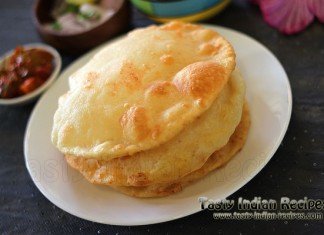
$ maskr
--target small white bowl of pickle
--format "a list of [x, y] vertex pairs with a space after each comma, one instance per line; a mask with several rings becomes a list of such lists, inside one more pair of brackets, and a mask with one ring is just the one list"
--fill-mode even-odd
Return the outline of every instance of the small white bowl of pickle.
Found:
[[8, 52], [0, 58], [0, 105], [14, 105], [27, 103], [35, 99], [47, 89], [54, 81], [60, 72], [61, 66], [61, 58], [58, 52], [53, 48], [47, 45], [39, 43], [33, 43], [35, 44], [20, 45]]

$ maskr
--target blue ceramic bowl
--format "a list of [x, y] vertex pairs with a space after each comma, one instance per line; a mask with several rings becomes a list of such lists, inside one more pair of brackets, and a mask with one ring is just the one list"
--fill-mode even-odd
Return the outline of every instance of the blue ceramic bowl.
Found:
[[164, 0], [166, 1], [158, 0], [131, 0], [132, 4], [140, 11], [152, 19], [159, 22], [167, 22], [173, 20], [179, 20], [189, 22], [202, 20], [210, 17], [218, 13], [224, 9], [230, 2], [230, 0]]

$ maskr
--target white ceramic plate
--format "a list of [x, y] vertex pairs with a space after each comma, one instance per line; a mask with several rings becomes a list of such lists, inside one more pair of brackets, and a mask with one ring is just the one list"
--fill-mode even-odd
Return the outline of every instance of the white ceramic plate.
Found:
[[237, 64], [247, 84], [247, 99], [251, 109], [252, 125], [246, 145], [240, 153], [223, 168], [214, 172], [203, 179], [187, 187], [181, 192], [171, 196], [155, 199], [138, 199], [125, 196], [105, 186], [96, 185], [89, 183], [76, 171], [68, 167], [59, 151], [51, 144], [50, 137], [53, 115], [57, 107], [57, 101], [59, 96], [68, 90], [68, 76], [79, 67], [86, 63], [89, 59], [98, 49], [87, 54], [78, 60], [65, 70], [56, 82], [39, 101], [33, 111], [26, 130], [24, 146], [26, 165], [33, 180], [41, 192], [54, 204], [67, 212], [84, 219], [101, 223], [119, 225], [139, 225], [157, 223], [176, 219], [200, 211], [200, 206], [198, 202], [199, 197], [204, 196], [210, 199], [219, 199], [228, 197], [244, 185], [262, 169], [274, 154], [283, 138], [288, 126], [291, 114], [292, 102], [291, 90], [287, 76], [282, 66], [271, 52], [255, 40], [238, 32], [220, 27], [211, 27], [227, 38], [235, 47], [237, 55]]

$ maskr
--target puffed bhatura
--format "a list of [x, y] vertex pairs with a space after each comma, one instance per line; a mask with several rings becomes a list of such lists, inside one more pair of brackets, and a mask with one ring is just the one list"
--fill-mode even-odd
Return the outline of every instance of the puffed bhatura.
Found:
[[52, 135], [52, 141], [62, 153], [81, 157], [103, 159], [107, 160], [132, 154], [156, 147], [166, 142], [181, 132], [188, 124], [192, 122], [209, 108], [227, 82], [235, 66], [235, 55], [232, 46], [223, 38], [213, 31], [196, 25], [177, 23], [171, 23], [160, 27], [153, 26], [131, 32], [127, 37], [112, 44], [103, 49], [97, 54], [83, 67], [70, 77], [71, 90], [59, 100], [59, 106], [55, 114]]
[[132, 31], [125, 37], [103, 48], [84, 66], [69, 77], [70, 90], [60, 98], [57, 111], [55, 112], [51, 138], [54, 145], [63, 153], [68, 164], [79, 171], [88, 180], [93, 183], [109, 185], [116, 190], [135, 197], [157, 197], [164, 196], [180, 191], [185, 186], [228, 162], [244, 145], [250, 124], [248, 106], [245, 100], [245, 83], [239, 72], [235, 67], [235, 52], [230, 43], [213, 30], [198, 25], [177, 22], [173, 22], [160, 26], [152, 26]]

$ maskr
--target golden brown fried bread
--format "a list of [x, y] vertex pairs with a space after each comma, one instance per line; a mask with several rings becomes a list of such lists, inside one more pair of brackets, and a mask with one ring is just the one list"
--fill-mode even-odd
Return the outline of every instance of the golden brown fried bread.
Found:
[[245, 143], [247, 138], [251, 120], [247, 103], [245, 103], [243, 111], [241, 120], [235, 131], [231, 137], [229, 141], [224, 147], [219, 150], [215, 151], [208, 159], [204, 165], [199, 169], [191, 173], [176, 181], [162, 184], [156, 184], [144, 187], [122, 186], [113, 186], [116, 190], [128, 195], [136, 197], [157, 197], [166, 196], [180, 191], [186, 186], [194, 181], [198, 180], [205, 176], [210, 172], [225, 165], [228, 162], [239, 152]]
[[[173, 138], [205, 112], [211, 106], [226, 84], [235, 66], [235, 54], [231, 45], [222, 37], [212, 30], [200, 26], [176, 22], [160, 26], [154, 26], [133, 31], [126, 37], [105, 47], [86, 64], [70, 77], [70, 91], [59, 99], [59, 106], [54, 117], [54, 123], [52, 131], [52, 142], [62, 153], [82, 157], [108, 160], [155, 148]], [[173, 159], [180, 164], [189, 164], [179, 159]], [[160, 161], [155, 160], [145, 164], [149, 165], [154, 163], [159, 164]], [[114, 172], [112, 182], [118, 181]], [[199, 160], [198, 168], [205, 161]], [[162, 158], [162, 152], [156, 157]], [[125, 181], [123, 174], [121, 181]]]
[[107, 160], [89, 159], [67, 155], [66, 160], [71, 166], [77, 169], [90, 181], [94, 183], [113, 185], [130, 186], [142, 186], [173, 181], [178, 179], [201, 167], [212, 153], [226, 144], [233, 133], [241, 118], [245, 92], [245, 84], [238, 71], [234, 71], [225, 87], [210, 108], [197, 119], [176, 136], [166, 143], [154, 148], [128, 156]]

